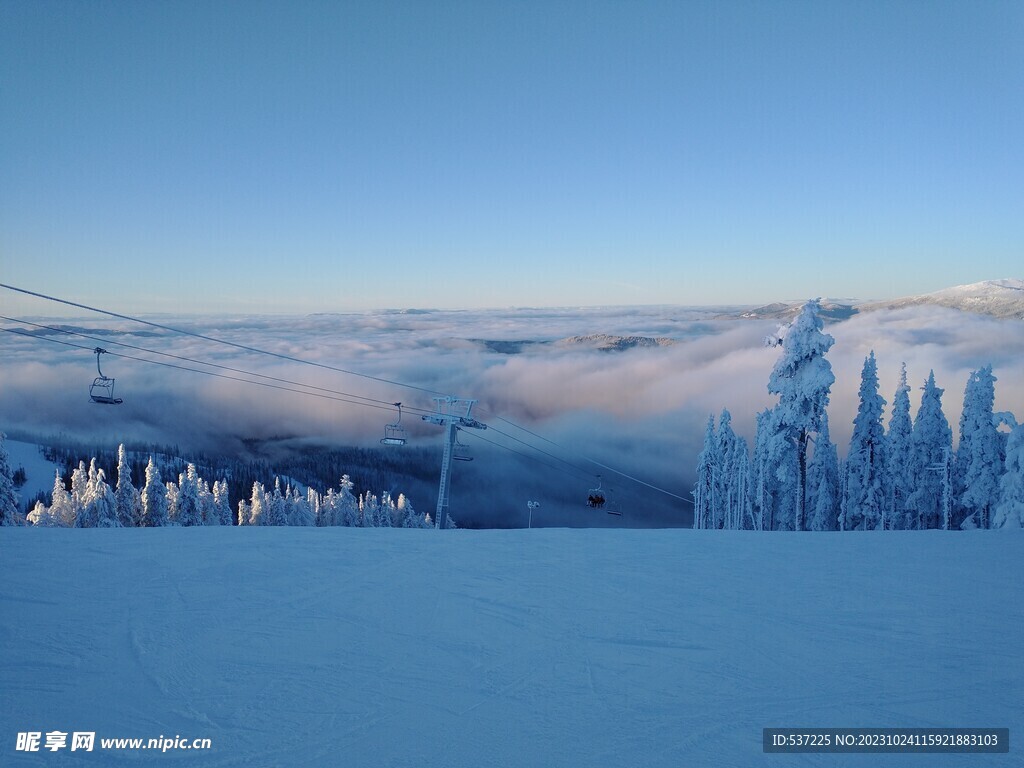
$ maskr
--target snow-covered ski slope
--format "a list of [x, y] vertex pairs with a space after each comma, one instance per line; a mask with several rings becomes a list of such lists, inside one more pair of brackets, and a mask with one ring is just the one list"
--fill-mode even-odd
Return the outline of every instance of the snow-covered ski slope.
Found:
[[[663, 530], [410, 531], [392, 529], [210, 528], [86, 530], [0, 528], [0, 765], [369, 766], [666, 766], [1024, 766], [1024, 663], [1024, 532], [799, 534]], [[1010, 728], [1009, 755], [764, 755], [760, 746], [763, 726], [969, 726]], [[94, 731], [97, 737], [210, 738], [209, 751], [95, 751], [16, 752], [17, 732]]]

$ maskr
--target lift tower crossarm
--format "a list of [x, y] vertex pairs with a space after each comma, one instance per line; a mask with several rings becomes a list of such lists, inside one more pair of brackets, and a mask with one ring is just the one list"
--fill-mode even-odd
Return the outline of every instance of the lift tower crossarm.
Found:
[[463, 399], [451, 397], [434, 397], [437, 409], [435, 413], [422, 416], [422, 420], [446, 428], [437, 506], [434, 520], [436, 529], [445, 529], [447, 525], [450, 491], [452, 458], [459, 428], [486, 429], [486, 425], [471, 417], [472, 406], [478, 401], [471, 399]]

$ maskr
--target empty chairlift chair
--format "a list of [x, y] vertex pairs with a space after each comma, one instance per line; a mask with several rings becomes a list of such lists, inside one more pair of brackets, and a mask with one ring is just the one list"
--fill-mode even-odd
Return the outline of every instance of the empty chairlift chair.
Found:
[[102, 372], [100, 365], [100, 355], [107, 352], [104, 349], [98, 347], [94, 349], [97, 359], [97, 365], [98, 375], [90, 387], [90, 397], [93, 402], [101, 404], [120, 404], [124, 401], [120, 398], [114, 398], [114, 389], [115, 379], [105, 376]]
[[400, 402], [394, 403], [398, 410], [398, 418], [396, 422], [385, 426], [385, 435], [380, 441], [381, 445], [396, 446], [401, 446], [405, 445], [408, 439], [408, 434], [405, 428], [401, 426], [401, 421], [402, 415]]

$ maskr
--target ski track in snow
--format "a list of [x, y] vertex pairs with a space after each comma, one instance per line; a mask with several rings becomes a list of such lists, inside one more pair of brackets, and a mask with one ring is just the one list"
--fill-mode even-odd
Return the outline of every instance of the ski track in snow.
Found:
[[[0, 765], [377, 766], [900, 766], [1022, 765], [1024, 605], [1020, 593], [1024, 533], [763, 534], [703, 531], [528, 530], [439, 532], [374, 529], [172, 528], [107, 530], [0, 529]], [[771, 726], [965, 726], [1010, 727], [1011, 755], [764, 755], [760, 729]], [[14, 752], [18, 731], [94, 731], [100, 737], [210, 737], [211, 752]]]

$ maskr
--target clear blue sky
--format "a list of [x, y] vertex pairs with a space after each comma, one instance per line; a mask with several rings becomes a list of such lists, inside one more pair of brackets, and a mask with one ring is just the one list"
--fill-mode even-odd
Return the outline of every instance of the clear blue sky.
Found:
[[886, 297], [1024, 273], [1024, 3], [962, 2], [299, 2], [61, 2], [0, 0], [0, 275], [2, 281], [130, 311], [313, 311], [392, 307], [754, 302], [816, 295]]

